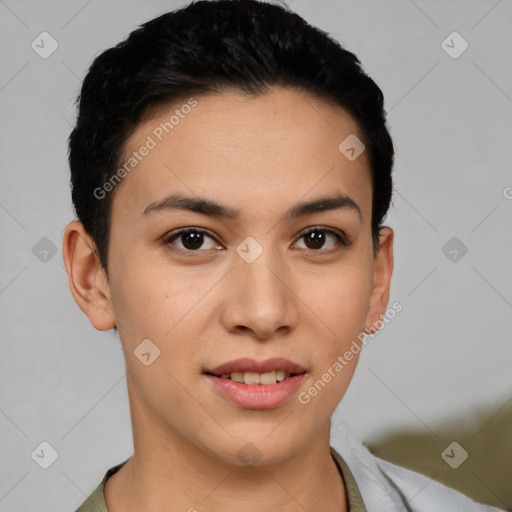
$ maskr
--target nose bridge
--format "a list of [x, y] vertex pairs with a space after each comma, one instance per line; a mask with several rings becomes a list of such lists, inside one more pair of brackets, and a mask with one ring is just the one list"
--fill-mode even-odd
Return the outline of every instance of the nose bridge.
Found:
[[257, 300], [260, 308], [266, 304], [276, 306], [276, 301], [282, 302], [284, 293], [283, 284], [277, 275], [285, 273], [284, 264], [280, 259], [277, 251], [273, 250], [267, 238], [265, 245], [261, 237], [259, 243], [254, 237], [248, 237], [236, 248], [241, 261], [237, 262], [238, 271], [248, 297]]
[[261, 239], [257, 240], [253, 237], [247, 237], [236, 249], [239, 258], [236, 262], [232, 278], [236, 289], [231, 306], [236, 311], [231, 320], [237, 323], [238, 328], [243, 326], [252, 330], [259, 335], [266, 336], [283, 326], [290, 327], [293, 320], [292, 311], [294, 307], [293, 300], [293, 295], [286, 285], [286, 265], [280, 257], [279, 252], [275, 250]]

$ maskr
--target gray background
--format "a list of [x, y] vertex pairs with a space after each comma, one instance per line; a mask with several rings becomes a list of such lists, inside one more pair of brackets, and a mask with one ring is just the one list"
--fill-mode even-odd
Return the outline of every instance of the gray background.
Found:
[[[395, 267], [390, 304], [398, 300], [404, 308], [364, 349], [354, 380], [333, 419], [333, 445], [340, 422], [347, 422], [376, 454], [423, 473], [488, 503], [512, 510], [511, 473], [512, 383], [510, 337], [512, 322], [512, 199], [511, 147], [512, 137], [512, 2], [508, 0], [385, 0], [289, 0], [289, 5], [311, 23], [328, 32], [357, 55], [384, 92], [391, 133], [396, 146], [394, 206], [386, 221], [396, 232]], [[138, 24], [186, 2], [156, 1], [46, 1], [0, 0], [0, 44], [2, 53], [0, 83], [1, 130], [0, 233], [2, 243], [0, 281], [1, 349], [0, 396], [0, 511], [73, 511], [100, 481], [107, 469], [133, 453], [123, 356], [115, 333], [96, 332], [75, 304], [69, 292], [61, 254], [62, 229], [72, 217], [65, 143], [74, 121], [74, 101], [87, 68], [98, 53], [125, 38]], [[470, 454], [461, 466], [452, 470], [441, 457], [442, 451], [455, 440]], [[60, 45], [51, 56], [43, 60], [30, 46], [42, 31], [47, 31]], [[40, 468], [30, 455], [45, 440], [58, 452], [58, 459], [47, 469]], [[455, 30], [470, 44], [458, 58], [450, 57], [440, 44]], [[441, 249], [453, 237], [458, 237], [457, 261], [451, 261]], [[461, 49], [460, 41], [447, 39], [454, 52]], [[461, 243], [468, 251], [461, 257]]]

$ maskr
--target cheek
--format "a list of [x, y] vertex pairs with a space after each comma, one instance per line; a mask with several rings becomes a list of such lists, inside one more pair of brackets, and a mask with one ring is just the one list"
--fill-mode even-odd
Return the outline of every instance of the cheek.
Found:
[[[133, 370], [141, 386], [154, 389], [154, 384], [150, 379], [155, 378], [154, 371], [149, 372], [135, 356], [142, 341], [148, 339], [155, 345], [154, 351], [159, 354], [149, 368], [159, 368], [164, 375], [164, 381], [171, 378], [171, 383], [159, 382], [162, 390], [173, 386], [171, 375], [183, 384], [188, 383], [200, 365], [202, 351], [200, 346], [205, 337], [204, 332], [205, 326], [212, 324], [210, 320], [212, 305], [208, 292], [219, 279], [213, 274], [206, 278], [195, 276], [193, 269], [189, 272], [173, 269], [168, 266], [141, 263], [128, 266], [115, 277], [113, 289], [113, 302], [119, 333], [128, 367]], [[174, 390], [179, 397], [179, 386]]]
[[153, 262], [145, 264], [141, 261], [132, 263], [120, 270], [113, 280], [113, 306], [117, 319], [126, 326], [126, 331], [147, 337], [151, 335], [160, 338], [167, 337], [175, 326], [184, 319], [195, 307], [200, 301], [205, 292], [200, 281], [196, 279], [192, 282], [183, 271], [179, 272], [175, 269], [160, 265], [160, 269]]
[[364, 326], [369, 307], [373, 283], [373, 268], [370, 262], [363, 263], [366, 259], [362, 256], [358, 263], [351, 265], [346, 265], [337, 269], [333, 268], [332, 272], [325, 273], [321, 280], [310, 281], [310, 302], [312, 309], [330, 330], [334, 332], [339, 342], [348, 341], [346, 337], [357, 336]]
[[315, 329], [319, 342], [315, 344], [314, 357], [314, 368], [306, 390], [304, 402], [311, 400], [320, 410], [333, 411], [347, 390], [356, 368], [361, 349], [361, 334], [364, 330], [366, 318], [369, 308], [373, 281], [372, 277], [373, 267], [371, 259], [362, 255], [355, 255], [354, 262], [331, 272], [321, 280], [316, 279], [309, 282], [311, 291], [311, 309], [321, 321], [320, 329]]
[[[133, 265], [130, 271], [121, 272], [117, 277], [113, 299], [120, 337], [127, 365], [131, 372], [139, 393], [145, 396], [143, 401], [158, 409], [163, 404], [171, 403], [185, 409], [190, 406], [190, 398], [182, 388], [189, 383], [191, 370], [195, 370], [198, 351], [200, 318], [203, 313], [198, 305], [205, 292], [197, 286], [193, 286], [183, 277], [168, 270], [164, 273], [144, 271], [144, 267], [138, 267]], [[146, 361], [141, 354], [148, 354]]]

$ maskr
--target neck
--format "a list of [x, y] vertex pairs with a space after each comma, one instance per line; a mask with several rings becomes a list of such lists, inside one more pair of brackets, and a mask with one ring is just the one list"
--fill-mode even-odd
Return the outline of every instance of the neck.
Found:
[[321, 433], [294, 455], [281, 463], [263, 466], [242, 466], [228, 463], [194, 445], [178, 433], [171, 431], [148, 410], [132, 399], [134, 390], [129, 390], [134, 440], [134, 454], [122, 468], [107, 480], [104, 493], [109, 512], [149, 510], [218, 512], [258, 512], [263, 509], [287, 512], [302, 512], [306, 510], [332, 510], [346, 512], [346, 496], [343, 481], [335, 463], [330, 454], [330, 421], [326, 424]]

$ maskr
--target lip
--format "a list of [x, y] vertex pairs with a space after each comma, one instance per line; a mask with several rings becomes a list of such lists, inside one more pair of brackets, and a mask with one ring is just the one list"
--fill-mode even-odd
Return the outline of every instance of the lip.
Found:
[[280, 370], [286, 373], [292, 373], [301, 374], [306, 372], [305, 368], [294, 362], [284, 358], [279, 357], [275, 357], [260, 361], [250, 358], [240, 358], [220, 365], [212, 369], [206, 370], [205, 373], [219, 375], [237, 372], [249, 372], [264, 373], [276, 370], [276, 371]]
[[[277, 357], [260, 361], [249, 358], [240, 358], [223, 364], [204, 372], [205, 376], [212, 385], [214, 390], [229, 401], [241, 408], [259, 410], [276, 408], [282, 405], [294, 395], [306, 377], [306, 370], [298, 364], [284, 358]], [[223, 374], [229, 374], [235, 372], [247, 372], [266, 373], [274, 370], [294, 374], [283, 380], [270, 385], [238, 383], [229, 379], [219, 377]]]
[[222, 396], [243, 409], [253, 409], [257, 410], [266, 409], [273, 409], [282, 405], [294, 395], [302, 383], [306, 375], [304, 372], [290, 377], [271, 385], [263, 385], [259, 384], [251, 385], [236, 382], [229, 379], [225, 379], [213, 375], [207, 374], [205, 376], [212, 384], [215, 390]]

